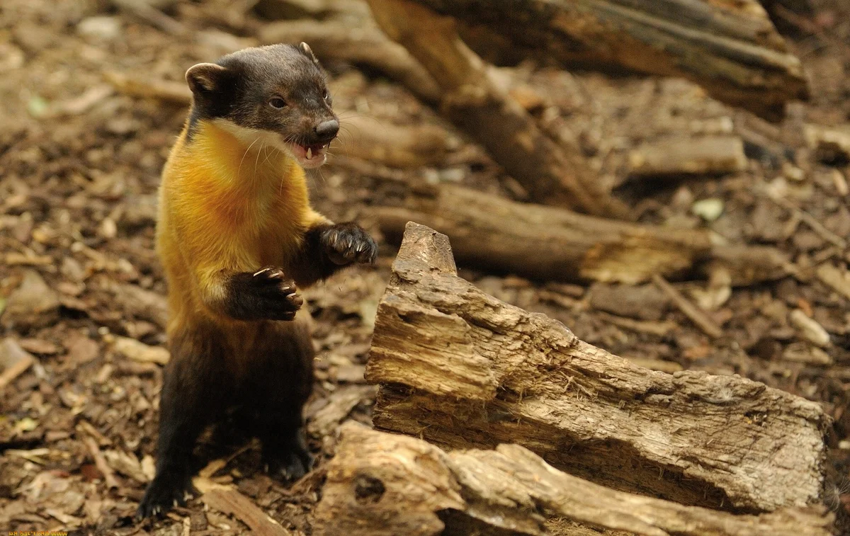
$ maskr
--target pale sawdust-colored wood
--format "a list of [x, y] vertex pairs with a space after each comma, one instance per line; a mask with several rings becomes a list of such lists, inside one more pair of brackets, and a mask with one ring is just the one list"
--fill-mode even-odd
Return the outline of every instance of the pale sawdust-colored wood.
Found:
[[400, 242], [407, 221], [417, 221], [450, 236], [459, 263], [492, 271], [502, 271], [540, 280], [621, 282], [631, 284], [648, 281], [657, 274], [670, 278], [722, 269], [729, 273], [732, 285], [745, 285], [784, 277], [788, 273], [787, 260], [775, 248], [718, 245], [716, 237], [706, 230], [680, 229], [616, 221], [583, 215], [554, 207], [514, 202], [497, 196], [455, 185], [394, 184], [395, 193], [405, 192], [402, 206], [384, 206], [372, 208], [371, 213], [378, 221], [381, 231], [391, 242]]
[[[462, 450], [447, 452], [420, 439], [375, 431], [354, 423], [347, 423], [342, 429], [336, 456], [329, 464], [323, 497], [316, 511], [316, 534], [324, 536], [346, 535], [351, 536], [428, 536], [440, 534], [499, 534], [540, 535], [551, 534], [547, 520], [557, 517], [595, 528], [624, 531], [642, 536], [828, 536], [832, 518], [823, 507], [782, 509], [774, 513], [758, 515], [736, 515], [612, 490], [557, 470], [526, 448], [513, 444], [501, 444], [494, 450]], [[590, 534], [587, 530], [565, 528], [560, 534]]]
[[825, 450], [823, 438], [829, 419], [818, 404], [737, 376], [713, 376], [703, 372], [685, 371], [670, 374], [648, 370], [577, 339], [563, 324], [541, 314], [530, 313], [492, 298], [457, 276], [447, 238], [426, 227], [410, 223], [393, 269], [393, 275], [379, 306], [366, 380], [381, 385], [372, 419], [377, 427], [409, 434], [450, 447], [491, 447], [504, 442], [516, 442], [538, 453], [554, 466], [613, 488], [659, 496], [687, 504], [748, 511], [768, 511], [785, 506], [803, 506], [819, 499]]
[[808, 98], [809, 90], [800, 60], [788, 50], [787, 45], [757, 0], [720, 1], [708, 0], [669, 0], [665, 2], [609, 0], [520, 0], [502, 3], [485, 0], [412, 0], [418, 4], [457, 18], [464, 26], [463, 35], [485, 37], [480, 40], [482, 52], [500, 42], [516, 57], [533, 57], [567, 66], [573, 65], [622, 68], [653, 75], [684, 77], [704, 87], [712, 96], [729, 104], [743, 107], [771, 120], [782, 119], [786, 102]]

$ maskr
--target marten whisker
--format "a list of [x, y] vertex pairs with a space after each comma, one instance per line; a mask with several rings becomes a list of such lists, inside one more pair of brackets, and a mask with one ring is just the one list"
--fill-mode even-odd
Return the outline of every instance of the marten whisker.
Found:
[[271, 156], [277, 148], [270, 146], [266, 148], [268, 149], [266, 152], [266, 157], [264, 160], [263, 165], [266, 165], [270, 160]]
[[265, 143], [265, 140], [257, 152], [257, 155], [255, 161], [254, 176], [253, 174], [252, 180], [256, 180], [256, 175], [259, 163], [259, 157], [263, 147]]
[[338, 112], [338, 116], [342, 119], [350, 118], [355, 117], [360, 118], [358, 117], [363, 117], [363, 114], [355, 110], [349, 109]]
[[238, 167], [236, 175], [238, 177], [241, 170], [242, 164], [244, 160], [251, 148], [256, 142], [260, 140], [261, 136], [258, 136], [248, 147], [243, 155], [243, 156]]

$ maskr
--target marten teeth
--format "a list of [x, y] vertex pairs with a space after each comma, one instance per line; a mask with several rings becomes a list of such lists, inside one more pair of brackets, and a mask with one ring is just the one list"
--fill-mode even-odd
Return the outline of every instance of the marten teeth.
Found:
[[308, 147], [306, 153], [306, 157], [308, 160], [312, 158], [312, 148], [310, 147]]

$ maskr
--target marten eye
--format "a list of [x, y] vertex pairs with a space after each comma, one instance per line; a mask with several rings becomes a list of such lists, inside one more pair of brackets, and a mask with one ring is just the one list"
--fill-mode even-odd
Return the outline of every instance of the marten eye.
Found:
[[278, 97], [273, 97], [273, 98], [269, 100], [269, 105], [276, 109], [281, 109], [285, 107], [286, 103], [282, 98]]
[[327, 90], [325, 90], [323, 94], [323, 99], [327, 102], [331, 101], [330, 100], [330, 96]]

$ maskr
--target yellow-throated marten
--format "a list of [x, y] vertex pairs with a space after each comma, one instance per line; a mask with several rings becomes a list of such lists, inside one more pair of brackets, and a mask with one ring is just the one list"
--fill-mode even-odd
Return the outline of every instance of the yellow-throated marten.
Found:
[[185, 75], [194, 97], [188, 120], [165, 165], [160, 192], [157, 249], [169, 282], [169, 313], [168, 334], [171, 359], [165, 371], [162, 393], [156, 473], [138, 509], [143, 518], [182, 503], [192, 490], [192, 452], [200, 432], [233, 406], [241, 408], [253, 434], [261, 439], [265, 465], [289, 478], [299, 478], [313, 465], [302, 433], [302, 408], [311, 390], [313, 349], [296, 287], [307, 286], [350, 264], [375, 262], [377, 244], [355, 223], [334, 224], [310, 207], [303, 168], [315, 168], [325, 163], [327, 147], [340, 129], [319, 63], [304, 42], [300, 46], [280, 45], [247, 49], [222, 57], [218, 62], [195, 65]]

